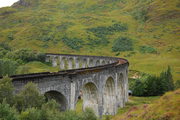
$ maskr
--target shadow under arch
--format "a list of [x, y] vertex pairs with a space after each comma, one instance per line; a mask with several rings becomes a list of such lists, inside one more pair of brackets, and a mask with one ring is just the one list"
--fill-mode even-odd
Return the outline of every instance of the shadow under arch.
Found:
[[108, 77], [108, 79], [106, 81], [103, 94], [104, 100], [103, 108], [104, 108], [103, 114], [106, 115], [114, 115], [115, 113], [116, 100], [115, 95], [115, 82], [113, 78], [112, 77]]
[[95, 84], [91, 82], [87, 83], [83, 86], [82, 92], [83, 94], [83, 110], [87, 109], [85, 108], [90, 108], [94, 111], [97, 116], [98, 114], [98, 90]]
[[52, 91], [54, 90], [50, 91], [49, 91], [44, 94], [45, 98], [46, 96], [46, 101], [53, 99], [56, 100], [57, 103], [60, 104], [60, 111], [65, 111], [67, 108], [67, 100], [65, 96], [59, 92], [57, 91]]

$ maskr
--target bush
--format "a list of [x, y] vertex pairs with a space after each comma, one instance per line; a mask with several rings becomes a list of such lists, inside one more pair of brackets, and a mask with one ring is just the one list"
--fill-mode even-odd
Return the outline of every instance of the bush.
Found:
[[175, 83], [175, 89], [179, 89], [180, 87], [180, 80], [177, 80]]
[[44, 96], [41, 95], [38, 90], [36, 85], [33, 83], [29, 82], [29, 83], [25, 85], [24, 89], [21, 91], [20, 92], [20, 93], [16, 95], [16, 108], [20, 111], [24, 110], [28, 108], [37, 107], [35, 108], [40, 108], [45, 101]]
[[3, 58], [6, 54], [7, 52], [8, 54], [8, 50], [5, 49], [0, 47], [0, 58]]
[[80, 39], [76, 38], [71, 38], [63, 37], [62, 40], [67, 46], [73, 49], [78, 50], [82, 47], [83, 43], [84, 42]]
[[18, 66], [17, 62], [7, 59], [0, 59], [0, 76], [11, 75], [12, 75], [16, 73], [17, 66]]
[[20, 116], [20, 120], [42, 120], [41, 110], [36, 108], [30, 108], [26, 109], [26, 110], [21, 112]]
[[82, 116], [84, 118], [81, 120], [97, 120], [97, 118], [93, 110], [92, 109], [86, 108]]
[[129, 51], [133, 50], [133, 46], [132, 39], [131, 39], [127, 37], [120, 37], [116, 39], [113, 44], [112, 49], [113, 52], [128, 51]]
[[8, 53], [6, 56], [6, 57], [10, 59], [18, 61], [16, 60], [20, 60], [24, 62], [37, 61], [44, 61], [45, 57], [45, 54], [41, 53], [38, 53], [30, 49], [23, 48], [23, 49], [16, 50]]
[[12, 83], [12, 79], [10, 79], [10, 78], [6, 76], [1, 79], [0, 80], [0, 103], [2, 103], [4, 99], [5, 99], [7, 103], [12, 105], [14, 102], [14, 97], [13, 92], [14, 88]]
[[151, 75], [146, 75], [142, 77], [139, 79], [135, 79], [131, 80], [130, 84], [130, 88], [133, 92], [133, 95], [138, 96], [152, 96], [161, 95], [168, 91], [174, 90], [174, 86], [172, 76], [170, 67], [168, 67], [168, 69], [166, 71], [162, 72], [161, 73], [159, 77]]
[[139, 49], [140, 52], [143, 53], [157, 53], [157, 50], [154, 48], [150, 46], [140, 46]]
[[101, 26], [93, 28], [86, 29], [88, 30], [86, 31], [91, 32], [98, 38], [94, 39], [89, 39], [89, 43], [88, 44], [92, 46], [103, 45], [107, 45], [109, 42], [106, 36], [109, 35], [113, 34], [115, 32], [123, 32], [128, 30], [127, 24], [121, 23], [118, 23], [114, 24], [110, 26]]
[[129, 30], [128, 29], [127, 24], [121, 23], [118, 23], [114, 24], [110, 26], [101, 26], [93, 28], [86, 29], [89, 31], [93, 33], [94, 33], [95, 36], [100, 37], [107, 35], [110, 35], [114, 33], [115, 32], [121, 32]]
[[11, 105], [7, 104], [4, 100], [1, 104], [0, 102], [0, 119], [3, 120], [19, 120], [18, 117], [18, 115], [15, 108], [9, 106]]
[[136, 10], [133, 14], [133, 15], [135, 19], [140, 21], [145, 22], [148, 20], [148, 16], [147, 13], [148, 15], [148, 10], [146, 9], [140, 9]]

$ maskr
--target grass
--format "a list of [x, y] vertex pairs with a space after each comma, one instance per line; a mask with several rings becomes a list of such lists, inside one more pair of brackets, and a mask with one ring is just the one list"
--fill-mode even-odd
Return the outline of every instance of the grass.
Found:
[[150, 104], [154, 101], [160, 98], [158, 97], [160, 96], [146, 97], [140, 97], [130, 96], [129, 99], [129, 101], [127, 102], [125, 107], [123, 108], [119, 108], [117, 114], [114, 116], [103, 116], [103, 120], [104, 120], [108, 119], [106, 118], [109, 117], [109, 119], [116, 119], [116, 117], [122, 115], [127, 112], [131, 109], [136, 106], [136, 107], [144, 104]]
[[[139, 106], [145, 104], [150, 104], [154, 101], [160, 98], [158, 97], [160, 96], [146, 97], [140, 97], [130, 96], [129, 98], [129, 102], [125, 104], [127, 105], [123, 108], [118, 109], [117, 115], [114, 116], [103, 116], [103, 119], [101, 120], [106, 120], [107, 117], [110, 117], [108, 118], [113, 119], [120, 115], [124, 114], [125, 113], [131, 109], [131, 108], [135, 106]], [[82, 98], [80, 101], [79, 99], [76, 105], [76, 112], [79, 113], [83, 112], [82, 108], [83, 102]]]
[[[26, 7], [17, 5], [13, 7], [0, 8], [0, 42], [8, 43], [12, 49], [24, 48], [24, 47], [43, 52], [60, 53], [69, 54], [92, 55], [98, 55], [124, 57], [128, 59], [130, 63], [130, 69], [136, 70], [153, 74], [158, 74], [169, 65], [172, 67], [174, 80], [179, 80], [180, 66], [179, 57], [180, 48], [179, 35], [179, 15], [178, 13], [180, 9], [179, 4], [179, 0], [168, 0], [164, 1], [160, 0], [98, 0], [94, 1], [90, 0], [42, 0], [37, 3], [35, 2], [37, 1], [25, 0], [31, 2], [30, 6]], [[131, 51], [120, 52], [119, 55], [111, 50], [114, 42], [118, 37], [129, 37], [133, 42], [134, 50], [135, 54], [129, 55]], [[128, 29], [125, 31], [121, 31], [113, 32], [110, 34], [103, 34], [104, 39], [100, 39], [95, 35], [98, 34], [87, 31], [93, 28], [106, 28], [118, 23], [126, 24]], [[139, 53], [139, 46], [151, 46], [157, 50], [157, 54], [143, 53]], [[82, 40], [81, 45], [78, 49], [74, 49], [76, 44], [72, 41], [71, 45], [63, 42], [63, 37], [67, 37], [70, 41], [75, 38]], [[35, 63], [31, 63], [31, 72], [40, 71], [44, 71], [43, 67], [39, 64]], [[49, 70], [45, 64], [44, 66], [45, 70]], [[96, 43], [94, 44], [90, 44], [88, 43]], [[96, 44], [97, 42], [101, 44]]]
[[132, 107], [124, 113], [122, 114], [117, 115], [111, 120], [179, 120], [180, 116], [179, 112], [180, 110], [180, 89], [177, 90], [172, 92], [169, 92], [164, 95], [158, 99], [154, 99], [151, 101], [147, 101], [147, 103], [142, 100], [142, 105], [141, 103], [136, 105]]
[[21, 66], [17, 69], [17, 73], [24, 73], [20, 70], [23, 70], [22, 67], [26, 67], [27, 69], [26, 68], [27, 73], [31, 73], [44, 72], [57, 72], [59, 69], [58, 65], [57, 67], [52, 67], [52, 65], [45, 64], [41, 62], [33, 61], [35, 62], [30, 62], [26, 64]]

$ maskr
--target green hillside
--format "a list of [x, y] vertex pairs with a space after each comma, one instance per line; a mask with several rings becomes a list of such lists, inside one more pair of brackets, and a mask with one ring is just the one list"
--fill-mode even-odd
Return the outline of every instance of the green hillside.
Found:
[[[115, 56], [126, 58], [130, 61], [130, 69], [136, 70], [153, 74], [158, 74], [169, 65], [172, 67], [174, 80], [179, 80], [180, 70], [180, 37], [179, 35], [180, 31], [179, 27], [180, 23], [180, 4], [179, 0], [21, 0], [10, 7], [0, 8], [0, 44], [8, 44], [12, 50], [23, 48], [31, 48], [31, 49], [43, 52], [77, 54], [94, 55]], [[40, 66], [36, 64], [33, 66]]]
[[[133, 105], [134, 104], [135, 105], [125, 110], [128, 111], [123, 114], [119, 114], [113, 117], [112, 120], [179, 120], [180, 116], [180, 89], [177, 90], [172, 92], [168, 92], [164, 95], [160, 97], [161, 98], [156, 100], [152, 100], [149, 98], [145, 98], [151, 100], [149, 103], [143, 101], [144, 103], [143, 105], [139, 103], [140, 104], [136, 104], [136, 105], [133, 103], [137, 103], [137, 101], [134, 97], [134, 99], [130, 98], [130, 100], [127, 106]], [[141, 98], [138, 100], [142, 100], [144, 98]]]

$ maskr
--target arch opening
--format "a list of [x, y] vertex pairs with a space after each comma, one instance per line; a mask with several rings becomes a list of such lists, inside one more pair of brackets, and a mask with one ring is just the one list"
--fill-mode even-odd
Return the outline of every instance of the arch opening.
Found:
[[45, 93], [44, 96], [46, 97], [46, 101], [53, 99], [59, 104], [60, 104], [60, 108], [59, 106], [60, 111], [65, 111], [67, 108], [67, 101], [64, 95], [59, 92], [55, 91], [49, 91]]
[[105, 60], [103, 60], [101, 65], [105, 65], [106, 64]]
[[96, 66], [99, 66], [100, 64], [100, 60], [97, 60], [96, 62]]
[[104, 105], [103, 103], [104, 109], [103, 114], [106, 115], [114, 115], [115, 113], [115, 106], [116, 108], [115, 103], [116, 103], [115, 94], [115, 83], [113, 78], [111, 77], [109, 77], [106, 82], [104, 89], [104, 94], [103, 92], [104, 99], [103, 99], [104, 101]]
[[94, 83], [90, 83], [92, 82], [85, 84], [83, 88], [83, 92], [82, 90], [83, 94], [83, 110], [87, 109], [85, 108], [90, 108], [94, 111], [97, 116], [98, 114], [98, 92], [97, 88]]

